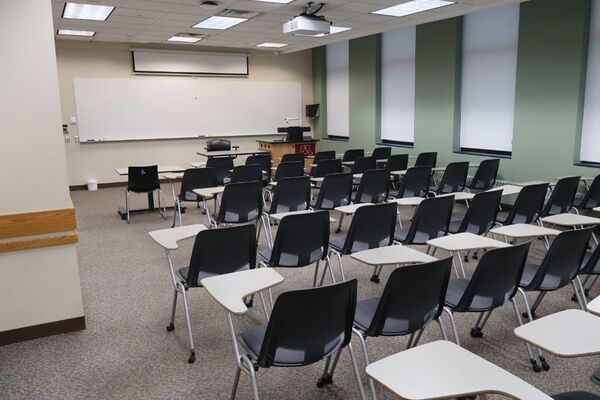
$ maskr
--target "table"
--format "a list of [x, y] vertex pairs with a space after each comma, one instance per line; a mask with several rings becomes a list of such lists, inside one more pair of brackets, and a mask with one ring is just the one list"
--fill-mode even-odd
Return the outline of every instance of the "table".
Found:
[[371, 249], [358, 252], [351, 254], [351, 257], [360, 262], [374, 267], [374, 272], [371, 278], [372, 282], [380, 282], [379, 275], [384, 266], [389, 265], [416, 264], [436, 261], [437, 259], [429, 255], [403, 245], [392, 245], [389, 246]]
[[[190, 348], [190, 357], [187, 361], [191, 363], [195, 361], [195, 349], [191, 325], [191, 320], [189, 315], [186, 290], [183, 284], [176, 277], [171, 256], [171, 252], [179, 248], [179, 241], [195, 237], [200, 232], [207, 229], [203, 224], [195, 224], [174, 228], [170, 228], [148, 232], [153, 240], [165, 249], [168, 263], [168, 267], [170, 275], [175, 292], [174, 307], [178, 293], [182, 295], [184, 303]], [[170, 324], [166, 330], [170, 331], [174, 329], [174, 312], [175, 308], [173, 308]]]
[[[147, 192], [148, 203], [148, 207], [143, 209], [136, 209], [134, 210], [130, 209], [129, 214], [138, 214], [152, 212], [159, 210], [155, 206], [154, 201], [153, 192]], [[186, 168], [183, 168], [177, 165], [158, 165], [158, 173], [180, 172], [184, 172]], [[115, 170], [119, 176], [128, 176], [128, 167], [115, 168]], [[127, 220], [127, 214], [126, 210], [121, 207], [116, 211], [122, 220]], [[173, 210], [175, 206], [167, 207], [163, 207], [167, 210]]]
[[207, 166], [205, 162], [190, 162], [189, 165], [194, 168], [199, 168]]
[[208, 151], [204, 150], [198, 152], [195, 154], [209, 158], [218, 157], [223, 157], [232, 156], [234, 157], [242, 155], [250, 155], [265, 154], [269, 154], [269, 151], [265, 150], [255, 149], [257, 150], [237, 150], [215, 151]]
[[564, 227], [591, 226], [600, 224], [600, 219], [598, 218], [588, 216], [569, 213], [561, 213], [563, 214], [558, 214], [541, 218], [541, 221], [549, 224], [562, 226]]
[[[427, 244], [435, 249], [441, 249], [446, 251], [452, 256], [456, 253], [461, 269], [463, 277], [466, 277], [464, 266], [460, 253], [462, 251], [467, 251], [483, 249], [498, 248], [508, 247], [510, 245], [504, 242], [467, 232], [464, 232], [428, 240]], [[454, 261], [453, 258], [453, 265], [457, 277], [460, 277]]]
[[470, 396], [490, 394], [501, 394], [515, 399], [538, 400], [551, 400], [551, 397], [514, 375], [490, 362], [449, 341], [434, 341], [390, 356], [370, 364], [366, 368], [367, 375], [383, 386], [399, 398], [416, 400], [460, 398]]
[[[355, 162], [356, 161], [345, 161], [341, 163], [343, 164], [341, 165], [348, 166], [353, 166]], [[388, 159], [378, 159], [377, 158], [376, 163], [384, 163], [388, 161]], [[312, 164], [315, 166], [316, 166], [316, 164]]]
[[248, 309], [244, 301], [244, 298], [275, 286], [283, 282], [284, 278], [272, 268], [257, 268], [248, 270], [209, 277], [201, 280], [202, 284], [213, 299], [215, 300], [230, 313], [240, 315], [247, 313]]
[[193, 192], [201, 196], [209, 198], [210, 197], [223, 193], [225, 189], [225, 186], [217, 186], [215, 187], [210, 187], [197, 189], [193, 189]]
[[[269, 218], [277, 222], [279, 222], [285, 217], [291, 215], [295, 215], [311, 213], [315, 212], [315, 210], [301, 210], [299, 211], [295, 211], [278, 213], [274, 214], [269, 214]], [[330, 223], [336, 221], [335, 219], [330, 217], [329, 219]]]
[[497, 190], [502, 190], [502, 196], [508, 196], [518, 194], [522, 190], [522, 186], [512, 185], [503, 185], [488, 190], [488, 191]]
[[573, 357], [600, 354], [600, 318], [584, 311], [576, 309], [569, 309], [540, 318], [516, 328], [513, 332], [521, 339], [557, 356], [569, 358]]
[[555, 236], [562, 232], [561, 231], [537, 225], [533, 225], [520, 223], [521, 224], [516, 224], [493, 228], [489, 231], [493, 235], [499, 235], [512, 238], [516, 240], [526, 238], [530, 238], [543, 237], [546, 249], [549, 249], [548, 236]]
[[588, 303], [587, 307], [589, 312], [595, 314], [596, 316], [600, 316], [600, 296], [598, 296], [598, 297]]

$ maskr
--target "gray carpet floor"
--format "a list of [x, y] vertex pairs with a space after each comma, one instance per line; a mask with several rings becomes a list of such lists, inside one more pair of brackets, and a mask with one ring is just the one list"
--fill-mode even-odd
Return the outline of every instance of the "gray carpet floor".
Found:
[[[119, 219], [115, 210], [124, 202], [123, 187], [94, 192], [76, 191], [71, 194], [76, 207], [80, 240], [78, 247], [81, 281], [87, 326], [87, 330], [0, 347], [0, 399], [227, 399], [230, 393], [235, 369], [234, 358], [223, 309], [202, 289], [190, 290], [190, 307], [198, 358], [195, 364], [187, 364], [188, 344], [182, 304], [178, 305], [175, 332], [166, 332], [171, 309], [172, 289], [164, 252], [148, 235], [148, 231], [170, 227], [171, 220], [164, 221], [158, 213], [134, 216], [130, 225]], [[507, 304], [492, 315], [481, 339], [475, 339], [468, 335], [477, 315], [460, 315], [456, 317], [463, 346], [468, 349], [508, 370], [549, 394], [573, 390], [584, 390], [600, 394], [600, 387], [590, 382], [589, 376], [600, 364], [600, 357], [562, 359], [548, 355], [551, 371], [536, 374], [531, 370], [523, 343], [513, 335], [515, 316]], [[322, 363], [295, 369], [272, 368], [258, 371], [259, 391], [262, 399], [358, 399], [358, 394], [349, 358], [346, 351], [340, 360], [333, 384], [321, 390], [315, 384], [322, 370]], [[373, 270], [344, 257], [346, 277], [359, 279], [359, 300], [379, 295], [390, 271], [384, 270], [380, 285], [369, 281]], [[368, 341], [371, 360], [376, 360], [404, 349], [408, 338], [377, 338]], [[286, 281], [274, 290], [275, 295], [289, 289], [308, 287], [312, 282], [313, 267], [296, 270], [280, 270]], [[570, 300], [571, 288], [548, 294], [537, 315], [545, 315], [577, 306]], [[254, 307], [247, 315], [236, 320], [238, 330], [265, 322], [259, 307]], [[189, 260], [192, 241], [187, 241], [173, 254], [176, 266], [185, 266]], [[194, 206], [184, 216], [184, 223], [206, 223], [206, 218]], [[242, 374], [238, 399], [251, 399], [249, 379]], [[441, 339], [435, 323], [422, 336], [421, 343]], [[538, 261], [543, 254], [542, 242], [535, 239], [530, 257]], [[365, 371], [358, 342], [354, 338], [360, 368]], [[134, 206], [145, 206], [145, 196], [134, 197]], [[463, 215], [465, 207], [456, 205], [455, 216]], [[411, 209], [403, 212], [403, 221], [410, 219]], [[477, 261], [470, 261], [467, 270], [474, 270]], [[393, 398], [381, 390], [381, 399]], [[591, 296], [599, 295], [597, 286]], [[260, 246], [265, 246], [264, 234]]]

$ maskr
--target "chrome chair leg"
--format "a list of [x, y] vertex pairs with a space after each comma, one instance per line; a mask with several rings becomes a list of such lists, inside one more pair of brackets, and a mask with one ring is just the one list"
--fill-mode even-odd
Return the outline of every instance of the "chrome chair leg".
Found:
[[352, 364], [360, 395], [361, 400], [366, 400], [366, 396], [364, 390], [364, 389], [359, 371], [355, 355], [351, 343], [348, 343], [348, 347], [347, 345], [349, 351]]
[[194, 363], [196, 358], [192, 330], [191, 325], [191, 321], [188, 304], [186, 292], [184, 287], [180, 286], [180, 288], [182, 295], [184, 306], [188, 331], [190, 346], [190, 356], [187, 363]]
[[449, 308], [445, 307], [442, 309], [448, 314], [450, 321], [452, 329], [456, 344], [460, 346], [460, 338], [459, 338], [455, 322], [452, 311]]

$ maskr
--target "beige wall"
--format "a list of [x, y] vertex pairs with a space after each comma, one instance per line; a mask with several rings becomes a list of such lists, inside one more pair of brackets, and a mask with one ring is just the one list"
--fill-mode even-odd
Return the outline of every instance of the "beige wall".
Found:
[[[0, 93], [0, 116], [3, 126], [0, 135], [0, 174], [5, 190], [0, 206], [0, 215], [71, 207], [66, 171], [65, 152], [60, 125], [60, 108], [51, 9], [51, 3], [46, 0], [4, 1], [0, 9], [0, 46], [3, 55], [0, 64], [0, 74], [3, 78]], [[54, 247], [0, 253], [0, 331], [10, 330], [28, 326], [83, 316], [83, 310], [75, 244]], [[16, 40], [13, 34], [18, 31], [27, 32]]]
[[[137, 164], [176, 164], [185, 167], [189, 162], [202, 160], [195, 152], [204, 146], [205, 140], [197, 139], [165, 140], [78, 144], [72, 138], [78, 134], [76, 125], [68, 124], [72, 142], [65, 145], [67, 156], [70, 186], [83, 184], [89, 179], [96, 179], [101, 183], [121, 181], [125, 180], [115, 175], [114, 168]], [[73, 85], [73, 77], [132, 77], [130, 46], [122, 44], [80, 42], [76, 41], [58, 40], [56, 45], [63, 123], [68, 123], [71, 116], [76, 116], [76, 112]], [[312, 103], [312, 60], [310, 50], [292, 54], [275, 56], [273, 52], [251, 51], [249, 55], [249, 79], [267, 81], [298, 81], [302, 83], [303, 104]], [[236, 137], [232, 140], [243, 149], [256, 149], [256, 137]], [[217, 79], [215, 78], [199, 78], [181, 77], [181, 79]], [[188, 46], [177, 46], [176, 49], [189, 50]], [[204, 47], [204, 51], [219, 51], [212, 48]], [[193, 46], [192, 49], [198, 50], [198, 46]], [[168, 48], [165, 46], [151, 46], [155, 47]]]

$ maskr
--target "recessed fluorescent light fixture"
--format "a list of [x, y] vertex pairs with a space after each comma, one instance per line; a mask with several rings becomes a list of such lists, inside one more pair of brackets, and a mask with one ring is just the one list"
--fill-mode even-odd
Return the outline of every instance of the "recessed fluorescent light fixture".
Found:
[[426, 11], [454, 4], [456, 3], [454, 1], [438, 0], [413, 0], [408, 2], [374, 11], [371, 13], [374, 14], [401, 17]]
[[65, 29], [59, 29], [57, 33], [59, 35], [81, 36], [85, 36], [90, 37], [95, 35], [95, 32], [93, 31], [72, 30]]
[[193, 26], [193, 28], [214, 29], [220, 30], [224, 30], [241, 23], [247, 20], [246, 18], [228, 17], [218, 16], [212, 16], [204, 20]]
[[287, 4], [295, 0], [253, 0], [256, 1], [265, 2], [276, 3], [283, 4]]
[[264, 48], [281, 48], [287, 46], [288, 44], [279, 43], [265, 42], [266, 43], [259, 44], [255, 47]]
[[190, 43], [195, 43], [201, 40], [203, 38], [201, 37], [183, 36], [175, 35], [168, 39], [167, 38], [167, 42], [171, 42]]
[[323, 37], [342, 32], [347, 31], [352, 29], [353, 28], [345, 27], [331, 26], [330, 29], [330, 34], [322, 33], [314, 35], [308, 35], [298, 34], [294, 36], [309, 37], [319, 37], [317, 38]]
[[70, 19], [94, 20], [97, 21], [106, 21], [115, 8], [114, 6], [97, 5], [73, 3], [66, 3], [61, 18]]

